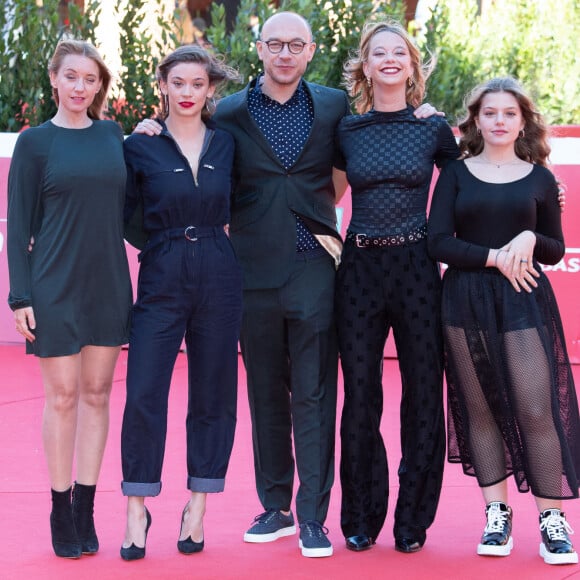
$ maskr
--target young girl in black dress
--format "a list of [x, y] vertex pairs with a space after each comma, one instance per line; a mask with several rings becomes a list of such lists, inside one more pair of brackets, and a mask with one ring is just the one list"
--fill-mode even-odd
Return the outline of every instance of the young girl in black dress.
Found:
[[462, 135], [460, 145], [464, 158], [445, 167], [437, 182], [429, 223], [429, 247], [432, 257], [450, 266], [444, 277], [442, 312], [445, 341], [449, 408], [449, 461], [462, 463], [465, 473], [476, 476], [486, 503], [487, 524], [477, 551], [479, 555], [506, 556], [512, 551], [512, 511], [508, 504], [507, 477], [513, 474], [520, 492], [532, 491], [538, 508], [541, 534], [540, 554], [548, 564], [578, 563], [578, 557], [569, 539], [570, 528], [561, 509], [561, 500], [578, 497], [580, 466], [580, 424], [575, 390], [558, 309], [550, 284], [538, 263], [555, 264], [564, 256], [564, 250], [557, 182], [545, 165], [550, 151], [545, 124], [521, 86], [511, 78], [498, 78], [477, 87], [467, 99], [467, 118], [459, 125]]

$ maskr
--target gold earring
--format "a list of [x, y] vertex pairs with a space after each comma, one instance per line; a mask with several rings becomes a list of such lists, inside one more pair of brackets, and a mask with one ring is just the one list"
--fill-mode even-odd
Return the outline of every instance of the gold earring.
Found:
[[367, 84], [370, 89], [372, 86], [372, 81], [371, 77], [367, 77]]
[[409, 77], [408, 80], [408, 86], [411, 87], [413, 86], [415, 82], [413, 78], [411, 77]]

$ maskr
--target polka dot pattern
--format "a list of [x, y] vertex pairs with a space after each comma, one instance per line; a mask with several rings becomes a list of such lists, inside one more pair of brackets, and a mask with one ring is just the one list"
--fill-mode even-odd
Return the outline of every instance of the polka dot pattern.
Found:
[[[314, 113], [312, 101], [302, 81], [293, 95], [286, 103], [280, 103], [264, 94], [260, 88], [260, 80], [257, 81], [255, 89], [249, 93], [248, 103], [249, 111], [280, 161], [286, 169], [290, 169], [296, 162], [307, 140], [313, 123]], [[301, 219], [296, 215], [297, 225], [297, 252], [319, 249], [320, 245]]]

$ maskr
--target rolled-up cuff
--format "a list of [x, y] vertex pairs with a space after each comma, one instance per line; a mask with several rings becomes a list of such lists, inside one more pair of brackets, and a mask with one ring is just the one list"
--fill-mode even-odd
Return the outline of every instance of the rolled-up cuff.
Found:
[[194, 492], [209, 493], [214, 493], [223, 492], [225, 485], [225, 479], [210, 479], [204, 478], [188, 477], [187, 483], [187, 487], [190, 491]]
[[121, 485], [123, 496], [152, 497], [159, 495], [162, 486], [161, 482], [151, 483], [143, 483], [122, 481]]

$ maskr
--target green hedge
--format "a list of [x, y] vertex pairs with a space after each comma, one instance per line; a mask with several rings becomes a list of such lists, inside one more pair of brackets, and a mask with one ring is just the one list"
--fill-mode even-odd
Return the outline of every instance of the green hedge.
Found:
[[[516, 76], [530, 89], [549, 122], [556, 124], [580, 124], [580, 64], [577, 35], [580, 28], [580, 0], [513, 0], [501, 2], [483, 16], [478, 14], [476, 0], [438, 0], [425, 31], [417, 31], [417, 40], [426, 54], [429, 49], [436, 57], [437, 65], [429, 83], [427, 99], [446, 113], [452, 123], [461, 114], [464, 94], [477, 83], [492, 76], [508, 74]], [[58, 20], [58, 0], [43, 0], [41, 8], [33, 0], [4, 0], [4, 9], [0, 14], [0, 131], [19, 131], [23, 126], [40, 124], [55, 113], [47, 72], [48, 61], [60, 37], [65, 34], [94, 41], [100, 13], [97, 0], [88, 0], [82, 15], [74, 4], [69, 4], [69, 23], [65, 28]], [[151, 5], [144, 0], [130, 0], [127, 13], [119, 14], [122, 70], [111, 94], [109, 116], [121, 124], [125, 132], [130, 132], [138, 120], [152, 115], [158, 102], [154, 80], [158, 56], [177, 46], [176, 23], [169, 17], [156, 15], [161, 35], [155, 41], [151, 32], [142, 30], [142, 19]], [[402, 0], [282, 0], [279, 9], [292, 10], [304, 15], [311, 23], [318, 51], [307, 72], [309, 80], [336, 87], [342, 85], [342, 64], [357, 45], [361, 26], [371, 15], [377, 19], [385, 15], [403, 19], [405, 4]], [[214, 2], [212, 14], [213, 25], [206, 32], [218, 52], [226, 56], [228, 63], [238, 68], [247, 81], [261, 69], [255, 50], [255, 37], [248, 24], [249, 14], [255, 14], [262, 23], [276, 8], [266, 0], [242, 0], [233, 33], [226, 35], [224, 6]], [[226, 93], [240, 89], [240, 84], [226, 87]]]
[[[7, 132], [20, 131], [23, 127], [38, 125], [55, 114], [56, 106], [51, 97], [51, 89], [47, 69], [50, 58], [59, 40], [66, 35], [87, 40], [96, 43], [95, 32], [99, 22], [100, 10], [98, 0], [88, 0], [83, 14], [74, 3], [69, 3], [69, 21], [66, 26], [59, 22], [59, 0], [43, 0], [41, 6], [30, 0], [5, 0], [5, 8], [0, 14], [0, 50], [0, 131]], [[131, 132], [135, 124], [142, 118], [152, 115], [158, 102], [153, 78], [158, 59], [156, 55], [165, 53], [176, 45], [173, 19], [161, 17], [162, 3], [157, 0], [157, 21], [160, 31], [160, 40], [154, 40], [151, 32], [142, 30], [142, 22], [146, 12], [152, 8], [145, 0], [131, 0], [127, 5], [126, 12], [118, 13], [122, 67], [110, 94], [109, 105], [109, 117], [119, 122], [127, 133]]]
[[438, 2], [428, 26], [425, 42], [437, 55], [437, 65], [430, 81], [428, 99], [444, 109], [453, 122], [461, 114], [463, 97], [473, 86], [494, 76], [511, 75], [519, 79], [533, 95], [540, 110], [551, 124], [580, 124], [580, 59], [578, 55], [580, 23], [580, 2], [576, 0], [513, 0], [501, 2], [482, 16], [478, 14], [474, 0], [446, 0]]

